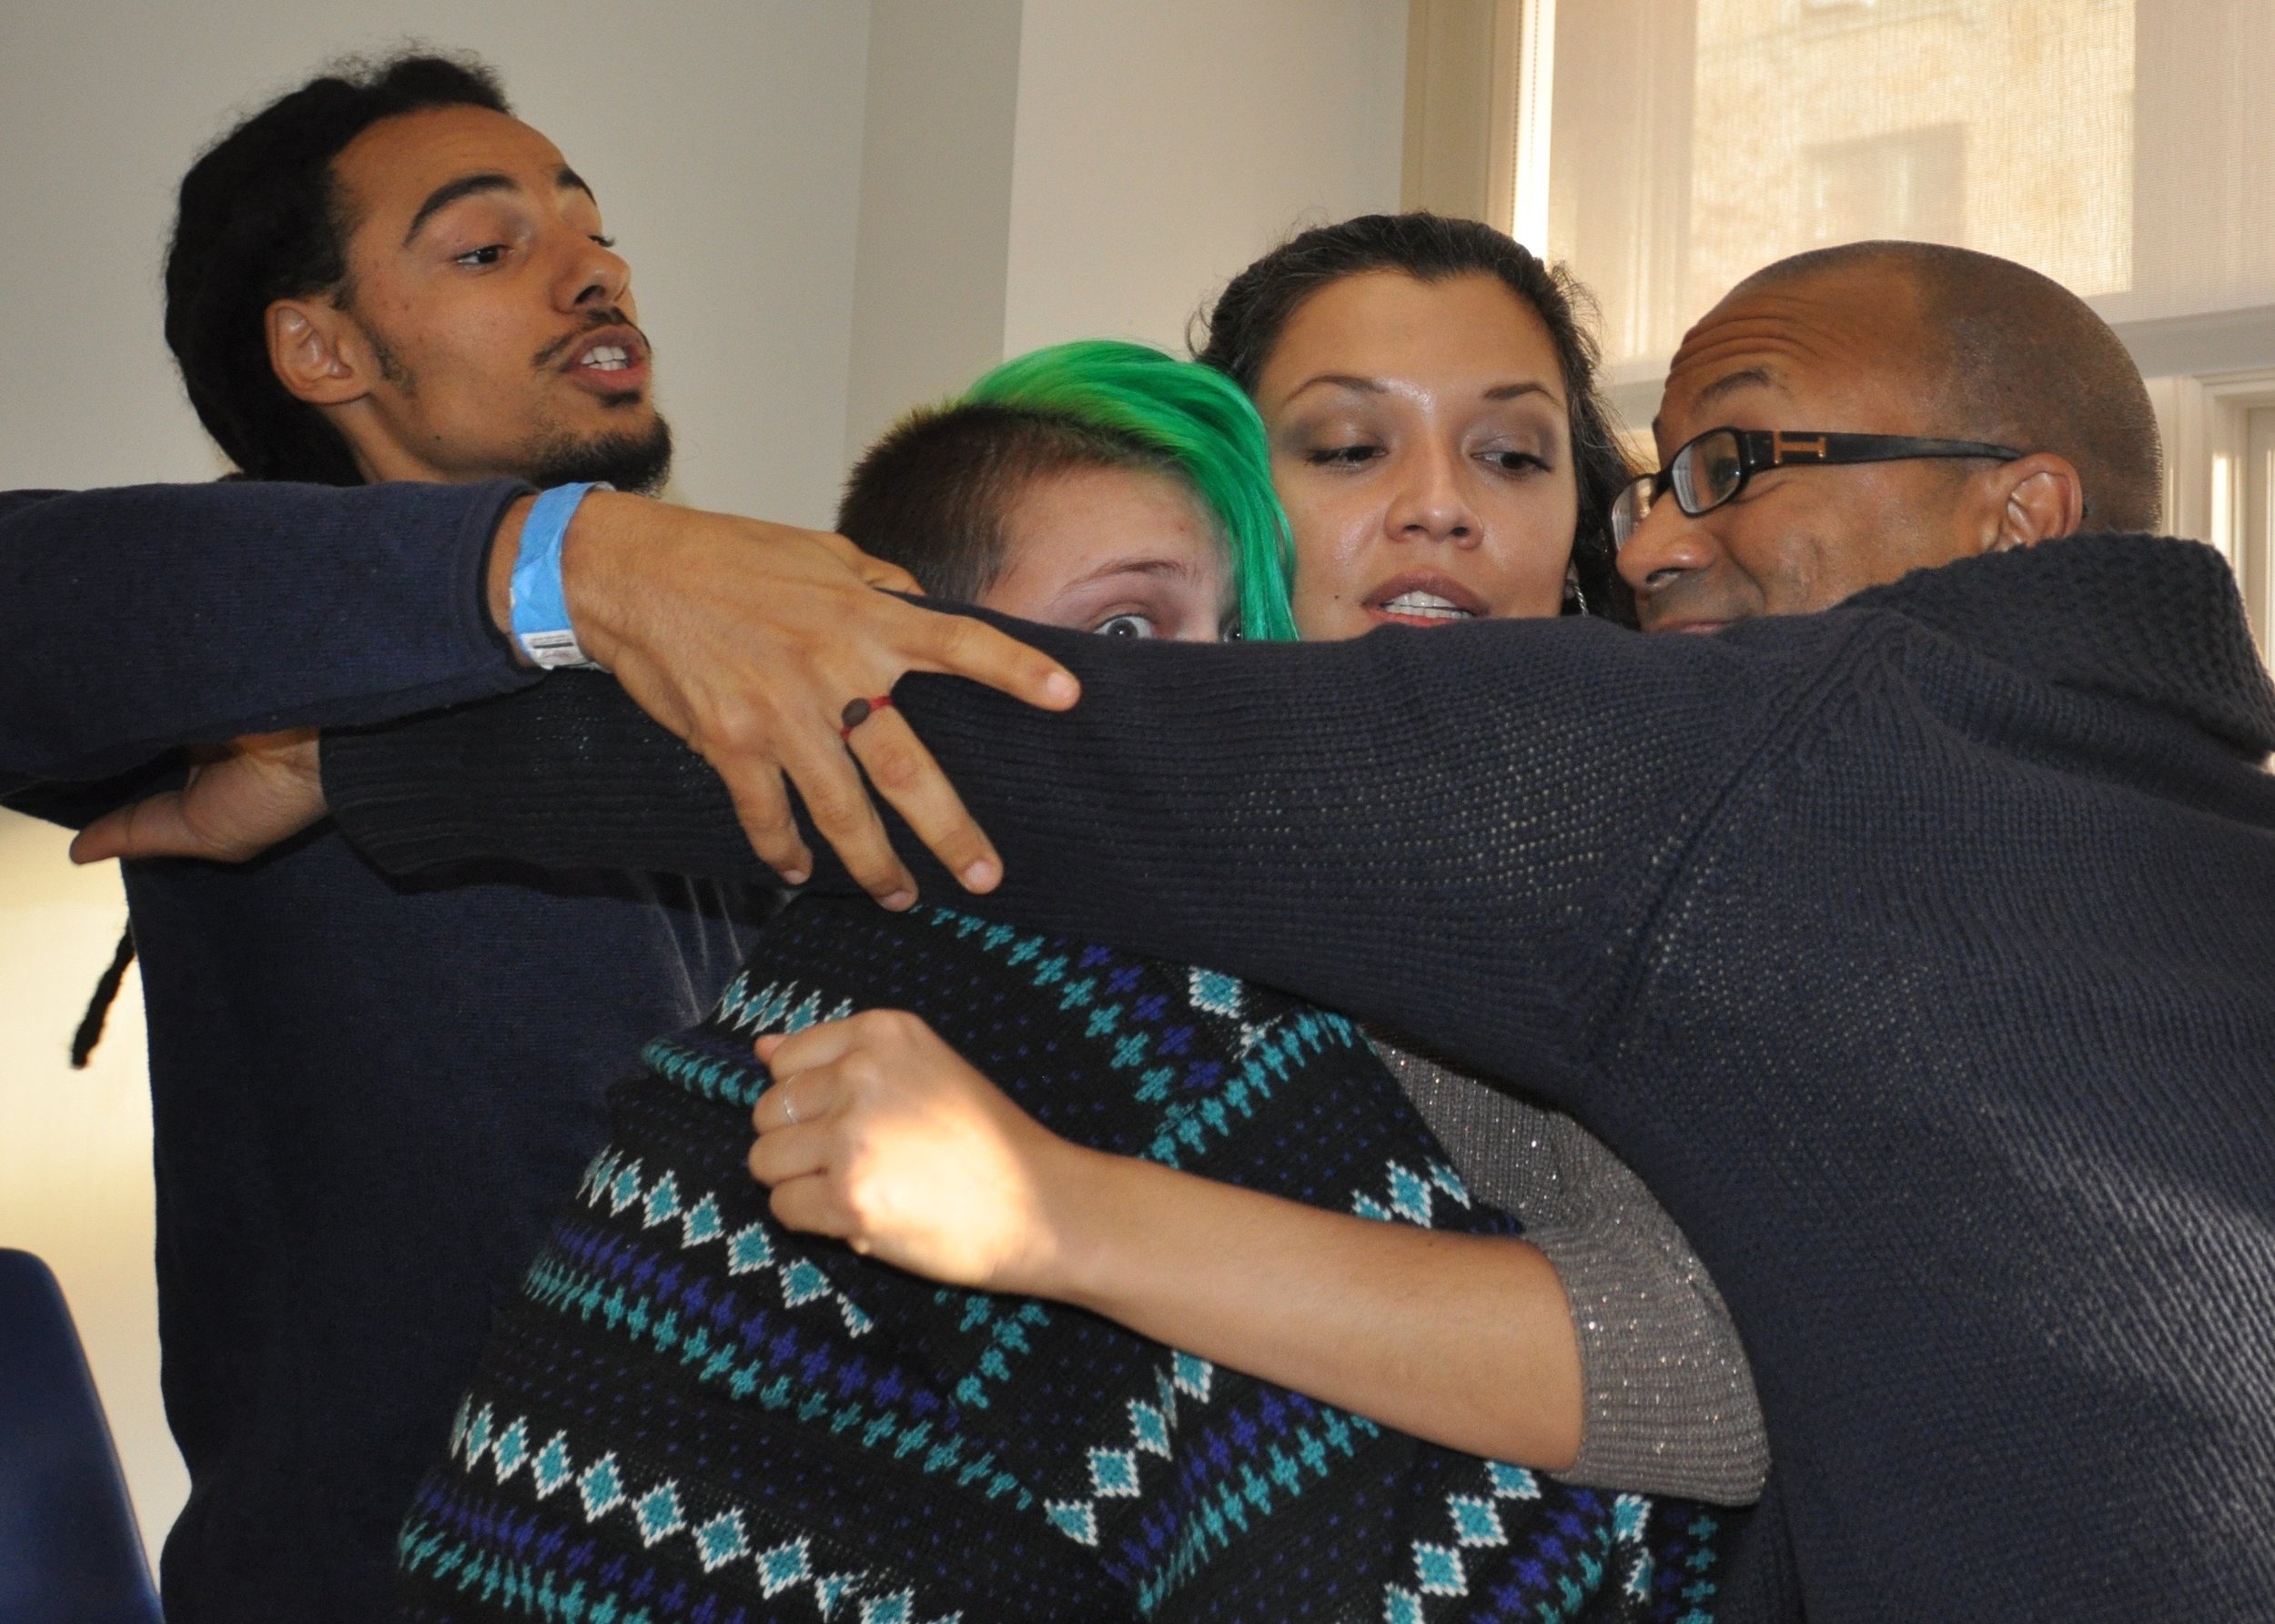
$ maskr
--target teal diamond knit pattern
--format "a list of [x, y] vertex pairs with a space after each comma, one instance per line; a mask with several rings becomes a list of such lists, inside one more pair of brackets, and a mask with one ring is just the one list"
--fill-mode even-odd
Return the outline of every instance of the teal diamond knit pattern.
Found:
[[861, 902], [805, 900], [782, 915], [703, 1024], [647, 1046], [643, 1072], [612, 1094], [610, 1133], [500, 1324], [399, 1540], [407, 1618], [623, 1624], [1150, 1619], [1200, 1621], [1702, 1620], [1711, 1616], [1723, 1514], [1691, 1505], [1570, 1488], [1532, 1472], [1443, 1450], [1054, 1304], [941, 1287], [776, 1226], [744, 1167], [750, 1105], [766, 1083], [753, 1040], [869, 1007], [911, 1009], [1050, 1128], [1081, 1143], [1373, 1219], [1469, 1232], [1514, 1233], [1513, 1220], [1472, 1200], [1421, 1121], [1349, 1022], [1232, 978], [1037, 935], [935, 908], [895, 917]]

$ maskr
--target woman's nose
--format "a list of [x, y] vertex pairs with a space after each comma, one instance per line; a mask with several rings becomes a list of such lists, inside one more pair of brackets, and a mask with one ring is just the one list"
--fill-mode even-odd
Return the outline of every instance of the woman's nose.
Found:
[[1394, 539], [1475, 543], [1482, 530], [1465, 490], [1459, 459], [1441, 450], [1411, 453], [1401, 470], [1403, 476], [1386, 519], [1386, 528]]

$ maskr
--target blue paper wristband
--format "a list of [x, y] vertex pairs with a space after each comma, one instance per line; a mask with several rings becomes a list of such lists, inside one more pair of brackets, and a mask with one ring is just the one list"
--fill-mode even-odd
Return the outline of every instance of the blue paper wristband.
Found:
[[511, 628], [514, 639], [534, 664], [546, 669], [574, 666], [598, 668], [578, 643], [566, 607], [561, 578], [561, 550], [567, 526], [584, 496], [592, 489], [612, 489], [605, 482], [565, 484], [544, 490], [534, 500], [523, 524], [510, 589]]

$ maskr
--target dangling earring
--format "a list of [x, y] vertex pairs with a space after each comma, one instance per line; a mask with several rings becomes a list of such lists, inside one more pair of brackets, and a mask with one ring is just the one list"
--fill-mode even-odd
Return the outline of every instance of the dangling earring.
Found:
[[1567, 614], [1587, 614], [1589, 610], [1574, 563], [1568, 563], [1562, 612]]

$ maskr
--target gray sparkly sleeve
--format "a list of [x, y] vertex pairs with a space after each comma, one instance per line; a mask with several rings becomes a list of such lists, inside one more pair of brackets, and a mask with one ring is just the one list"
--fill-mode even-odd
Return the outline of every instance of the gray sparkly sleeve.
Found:
[[1584, 1420], [1581, 1457], [1560, 1478], [1587, 1486], [1744, 1505], [1759, 1498], [1768, 1468], [1767, 1444], [1750, 1368], [1722, 1298], [1682, 1233], [1633, 1172], [1576, 1122], [1379, 1041], [1377, 1047], [1477, 1195], [1519, 1216], [1526, 1236], [1556, 1266], [1570, 1302], [1582, 1359]]
[[1570, 1117], [1546, 1112], [1570, 1210], [1520, 1215], [1529, 1238], [1554, 1263], [1571, 1302], [1582, 1358], [1586, 1410], [1582, 1455], [1562, 1478], [1591, 1487], [1622, 1488], [1730, 1504], [1750, 1503], [1760, 1496], [1768, 1468], [1768, 1447], [1750, 1368], [1721, 1296], [1679, 1229], [1629, 1168]]

